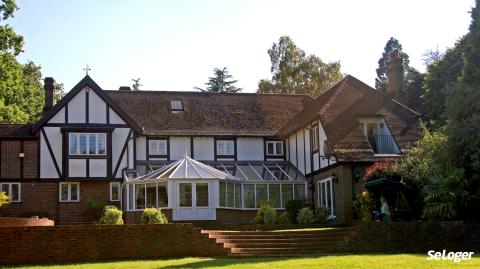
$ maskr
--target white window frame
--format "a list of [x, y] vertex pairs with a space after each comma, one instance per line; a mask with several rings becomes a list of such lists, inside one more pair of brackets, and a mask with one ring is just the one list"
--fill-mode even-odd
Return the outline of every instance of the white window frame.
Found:
[[[168, 140], [166, 139], [149, 139], [148, 142], [149, 151], [149, 155], [163, 156], [167, 156], [168, 154]], [[159, 150], [159, 152], [153, 152], [152, 150], [152, 146], [154, 143], [157, 144], [154, 148]], [[164, 152], [161, 152], [160, 150], [161, 146], [159, 145], [164, 144]]]
[[[216, 143], [216, 150], [215, 154], [218, 156], [234, 156], [235, 154], [235, 142], [234, 140], [230, 140], [224, 139], [226, 140], [217, 140]], [[223, 144], [223, 147], [222, 147], [225, 152], [223, 154], [219, 153], [219, 148], [220, 150], [219, 144]], [[227, 148], [228, 150], [227, 144], [231, 144], [232, 145], [231, 148], [232, 150], [231, 155], [228, 151], [227, 153]]]
[[[79, 202], [80, 200], [80, 183], [78, 182], [60, 182], [59, 185], [59, 202], [66, 202], [64, 203], [73, 202]], [[77, 198], [76, 200], [72, 200], [71, 197], [71, 186], [73, 185], [77, 185]], [[64, 185], [68, 185], [68, 189], [67, 200], [62, 200], [62, 186]]]
[[[1, 193], [3, 189], [3, 185], [8, 185], [8, 190], [6, 194], [6, 195], [10, 197], [12, 197], [7, 200], [11, 203], [17, 203], [21, 202], [21, 183], [7, 182], [4, 182], [0, 183], [0, 191]], [[13, 185], [17, 185], [18, 187], [18, 199], [16, 200], [12, 200], [13, 196], [12, 192], [13, 190]]]
[[180, 100], [174, 100], [170, 101], [171, 106], [171, 110], [174, 111], [181, 111], [185, 110], [183, 108], [183, 102]]
[[312, 149], [315, 150], [319, 149], [320, 148], [319, 137], [319, 126], [318, 124], [312, 127]]
[[331, 206], [329, 214], [328, 219], [332, 219], [336, 218], [335, 213], [334, 215], [335, 210], [334, 208], [335, 206], [334, 201], [333, 182], [333, 177], [329, 177], [324, 179], [317, 182], [317, 205], [321, 205], [327, 208], [328, 204], [323, 204], [324, 200], [323, 193], [319, 190], [321, 190], [321, 184], [330, 181], [330, 195], [331, 193], [330, 200]]
[[[120, 201], [121, 193], [121, 186], [120, 182], [110, 182], [110, 201], [115, 202]], [[118, 196], [117, 199], [113, 199], [113, 188], [117, 188], [118, 192]]]
[[[284, 149], [283, 142], [284, 141], [278, 141], [272, 140], [274, 141], [266, 141], [266, 155], [269, 156], [283, 156]], [[268, 146], [269, 144], [273, 144], [273, 153], [269, 153], [268, 150]], [[281, 152], [277, 152], [277, 144], [280, 144], [281, 146]]]
[[[68, 135], [69, 145], [68, 150], [68, 154], [71, 156], [106, 156], [107, 154], [107, 134], [102, 132], [98, 133], [92, 133], [74, 132], [70, 132]], [[86, 153], [84, 154], [80, 152], [80, 135], [86, 135]], [[95, 153], [90, 154], [90, 136], [96, 136]], [[105, 145], [104, 153], [99, 153], [99, 138], [100, 134], [104, 136], [104, 147]], [[76, 152], [72, 153], [70, 148], [71, 144], [71, 139], [72, 135], [76, 136]]]

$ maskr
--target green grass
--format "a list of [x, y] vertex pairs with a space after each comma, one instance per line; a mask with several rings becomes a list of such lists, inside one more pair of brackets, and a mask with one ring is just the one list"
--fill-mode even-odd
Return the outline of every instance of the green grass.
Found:
[[430, 261], [426, 260], [427, 255], [413, 255], [409, 254], [389, 255], [373, 255], [320, 256], [290, 257], [268, 258], [190, 258], [135, 261], [105, 262], [67, 265], [45, 266], [38, 266], [16, 267], [17, 268], [58, 269], [62, 268], [95, 269], [140, 268], [153, 268], [157, 269], [166, 268], [270, 268], [318, 268], [353, 269], [393, 269], [416, 268], [428, 269], [449, 268], [480, 268], [480, 258], [478, 255], [471, 260], [458, 263], [454, 263], [450, 261]]

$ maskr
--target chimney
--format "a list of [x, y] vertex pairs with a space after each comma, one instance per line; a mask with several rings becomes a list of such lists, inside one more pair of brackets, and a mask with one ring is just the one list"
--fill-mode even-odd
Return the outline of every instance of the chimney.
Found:
[[51, 77], [45, 77], [44, 82], [45, 97], [44, 112], [45, 112], [49, 110], [53, 107], [54, 97], [53, 99], [54, 91], [54, 79]]
[[387, 91], [390, 97], [400, 102], [404, 103], [405, 99], [404, 78], [404, 73], [403, 60], [400, 50], [396, 49], [391, 54], [390, 60], [387, 66], [387, 74], [388, 80]]
[[119, 89], [119, 91], [129, 91], [132, 89], [128, 86], [120, 86]]

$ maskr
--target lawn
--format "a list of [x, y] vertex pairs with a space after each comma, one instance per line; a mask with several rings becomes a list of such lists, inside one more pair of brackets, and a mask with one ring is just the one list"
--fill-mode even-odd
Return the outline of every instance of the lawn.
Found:
[[416, 268], [428, 269], [449, 268], [480, 268], [480, 258], [478, 255], [471, 260], [458, 263], [454, 263], [450, 261], [430, 261], [426, 260], [427, 255], [413, 255], [409, 254], [391, 255], [380, 255], [361, 255], [327, 256], [284, 257], [274, 258], [190, 258], [137, 261], [104, 262], [98, 263], [89, 263], [69, 265], [45, 266], [37, 266], [15, 267], [20, 268], [55, 269], [53, 268], [98, 269], [137, 268], [153, 268], [157, 269], [166, 268], [312, 268], [367, 269], [393, 269]]

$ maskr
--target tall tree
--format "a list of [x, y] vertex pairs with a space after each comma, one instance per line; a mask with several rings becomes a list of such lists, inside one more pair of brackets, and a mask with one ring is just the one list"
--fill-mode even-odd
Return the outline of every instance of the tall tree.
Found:
[[302, 50], [296, 46], [292, 39], [288, 36], [282, 36], [277, 43], [273, 44], [272, 48], [268, 50], [271, 61], [271, 68], [272, 78], [269, 80], [263, 79], [258, 82], [258, 93], [280, 93], [303, 94], [307, 94], [311, 96], [318, 96], [326, 91], [343, 78], [343, 76], [340, 71], [340, 62], [325, 63], [315, 55], [308, 55]]
[[235, 86], [238, 81], [236, 80], [232, 80], [233, 76], [229, 74], [227, 67], [223, 67], [222, 69], [215, 68], [213, 71], [214, 73], [214, 77], [209, 77], [209, 82], [205, 83], [207, 87], [204, 89], [197, 87], [193, 88], [204, 92], [211, 92], [218, 93], [222, 92], [227, 93], [235, 93], [241, 91], [242, 89]]
[[480, 0], [476, 0], [476, 6], [472, 9], [471, 14], [472, 19], [466, 39], [465, 49], [465, 64], [463, 70], [462, 80], [466, 83], [478, 85], [480, 84]]
[[[35, 122], [40, 117], [43, 107], [44, 93], [41, 81], [42, 76], [40, 67], [31, 62], [21, 65], [16, 58], [23, 50], [23, 37], [15, 32], [7, 23], [0, 26], [0, 122], [19, 123]], [[14, 0], [0, 0], [0, 21], [3, 22], [13, 17], [14, 11], [18, 9]]]
[[375, 85], [376, 89], [384, 91], [388, 90], [387, 89], [388, 80], [387, 73], [388, 67], [388, 63], [391, 59], [391, 55], [393, 51], [398, 50], [402, 53], [400, 55], [403, 59], [404, 71], [406, 72], [409, 66], [409, 58], [408, 54], [402, 51], [402, 46], [396, 38], [392, 37], [387, 41], [382, 56], [378, 61], [378, 68], [376, 69], [377, 77], [375, 80]]

